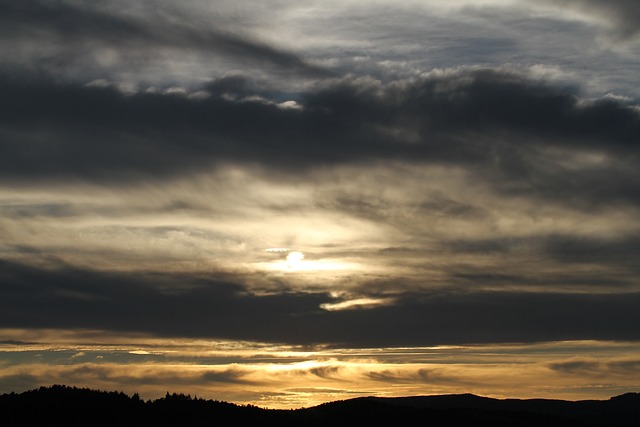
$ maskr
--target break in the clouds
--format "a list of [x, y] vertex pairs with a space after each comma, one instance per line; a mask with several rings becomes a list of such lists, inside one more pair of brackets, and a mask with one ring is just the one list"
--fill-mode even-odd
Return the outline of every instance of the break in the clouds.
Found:
[[[270, 401], [285, 406], [366, 391], [403, 383], [402, 393], [481, 390], [500, 395], [489, 365], [508, 378], [509, 351], [542, 354], [535, 367], [538, 391], [564, 388], [559, 395], [593, 396], [593, 390], [630, 390], [637, 363], [640, 230], [639, 165], [640, 122], [638, 6], [632, 1], [377, 1], [269, 2], [187, 1], [93, 2], [0, 0], [0, 309], [0, 377], [3, 383], [22, 387], [50, 382], [136, 385], [156, 394], [159, 382], [205, 391], [214, 389], [246, 402]], [[267, 356], [269, 365], [261, 366], [256, 343], [332, 353]], [[185, 348], [214, 339], [234, 343], [210, 361], [204, 349], [185, 356]], [[160, 340], [156, 347], [125, 345], [117, 339]], [[495, 355], [469, 356], [468, 349], [496, 345]], [[83, 341], [83, 334], [112, 343], [97, 350]], [[428, 348], [457, 363], [450, 368], [431, 358]], [[60, 359], [59, 337], [66, 337], [64, 359]], [[234, 345], [254, 355], [237, 358]], [[601, 377], [610, 374], [615, 384], [602, 384]], [[503, 381], [503, 393], [513, 389], [513, 382]], [[189, 369], [172, 373], [176, 363]]]

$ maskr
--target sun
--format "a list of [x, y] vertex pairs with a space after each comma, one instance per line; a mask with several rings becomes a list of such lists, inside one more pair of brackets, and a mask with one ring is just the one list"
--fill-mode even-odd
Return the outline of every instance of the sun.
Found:
[[296, 251], [291, 251], [293, 252], [289, 252], [286, 258], [288, 263], [295, 265], [299, 263], [304, 259], [304, 255], [302, 252]]
[[337, 274], [342, 271], [346, 274], [350, 271], [362, 270], [359, 264], [338, 259], [319, 257], [316, 251], [311, 258], [307, 258], [303, 252], [285, 247], [270, 247], [264, 250], [271, 255], [271, 259], [252, 264], [260, 269], [276, 272], [293, 273], [301, 273], [334, 272]]

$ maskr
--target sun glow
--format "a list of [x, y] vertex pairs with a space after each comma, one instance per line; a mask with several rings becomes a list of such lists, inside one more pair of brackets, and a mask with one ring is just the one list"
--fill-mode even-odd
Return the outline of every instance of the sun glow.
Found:
[[278, 258], [267, 262], [260, 262], [253, 264], [263, 270], [283, 272], [296, 272], [327, 271], [350, 270], [358, 269], [358, 265], [333, 259], [326, 259], [318, 258], [318, 254], [313, 254], [315, 255], [308, 259], [302, 251], [285, 248], [269, 248], [264, 251]]
[[305, 255], [301, 252], [296, 251], [292, 251], [291, 253], [290, 251], [286, 258], [288, 263], [295, 265], [303, 261]]

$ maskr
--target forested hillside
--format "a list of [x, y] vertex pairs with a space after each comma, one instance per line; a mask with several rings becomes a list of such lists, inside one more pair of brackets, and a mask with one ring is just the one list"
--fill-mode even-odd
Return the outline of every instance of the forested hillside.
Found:
[[163, 398], [145, 401], [136, 394], [130, 396], [122, 392], [111, 392], [56, 385], [18, 393], [0, 395], [0, 425], [9, 426], [163, 426], [216, 425], [241, 422], [257, 423], [261, 426], [292, 426], [296, 425], [315, 426], [330, 425], [337, 422], [356, 422], [360, 425], [368, 423], [388, 423], [398, 425], [419, 422], [426, 425], [438, 425], [464, 423], [468, 425], [517, 426], [536, 426], [633, 427], [640, 426], [640, 393], [631, 393], [600, 401], [570, 401], [535, 399], [526, 400], [512, 399], [499, 400], [467, 394], [463, 395], [420, 396], [398, 398], [386, 398], [366, 397], [326, 403], [318, 406], [293, 410], [275, 410], [214, 400], [207, 400], [182, 394], [167, 394]]

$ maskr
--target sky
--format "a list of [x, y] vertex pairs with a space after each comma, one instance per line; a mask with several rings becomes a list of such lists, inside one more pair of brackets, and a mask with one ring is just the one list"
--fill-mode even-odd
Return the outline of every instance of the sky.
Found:
[[152, 1], [0, 0], [0, 394], [55, 384], [137, 393], [150, 400], [172, 392], [269, 408], [295, 408], [354, 397], [470, 393], [499, 398], [603, 399], [640, 389], [640, 4], [635, 0], [395, 0]]

